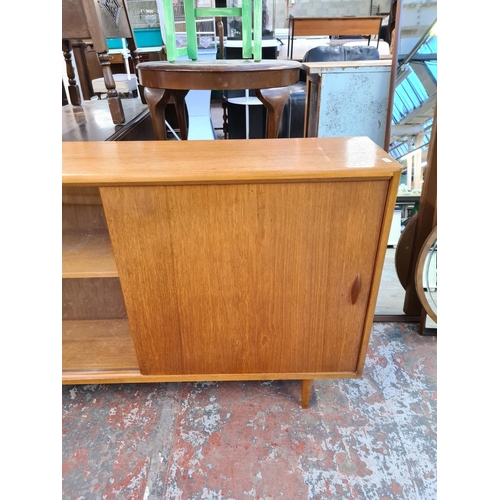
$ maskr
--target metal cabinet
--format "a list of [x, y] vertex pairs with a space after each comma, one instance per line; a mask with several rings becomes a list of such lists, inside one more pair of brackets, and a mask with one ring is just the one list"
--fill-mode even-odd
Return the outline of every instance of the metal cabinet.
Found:
[[305, 137], [341, 137], [366, 136], [373, 140], [376, 144], [383, 148], [387, 121], [387, 113], [389, 101], [391, 66], [391, 60], [373, 60], [367, 61], [323, 62], [304, 64], [307, 76], [306, 91]]

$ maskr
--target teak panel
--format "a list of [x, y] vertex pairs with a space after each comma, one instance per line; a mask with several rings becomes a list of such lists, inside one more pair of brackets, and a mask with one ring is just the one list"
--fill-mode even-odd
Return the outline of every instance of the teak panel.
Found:
[[[123, 143], [92, 142], [63, 144], [63, 231], [99, 232], [108, 229], [97, 187], [106, 199], [106, 216], [114, 219], [111, 235], [120, 278], [63, 279], [63, 319], [84, 321], [65, 321], [63, 329], [74, 322], [77, 335], [63, 338], [63, 357], [68, 358], [62, 383], [122, 383], [215, 380], [253, 380], [347, 378], [362, 375], [401, 166], [366, 137], [238, 141], [166, 141]], [[127, 317], [120, 281], [124, 280], [125, 299], [135, 320], [132, 333], [123, 321], [119, 340], [128, 346], [124, 351], [113, 342], [96, 340], [93, 324], [100, 319]], [[150, 358], [153, 368], [166, 363], [168, 370], [150, 374], [139, 370], [139, 356]], [[70, 359], [80, 349], [86, 353], [83, 358]]]
[[290, 18], [292, 25], [292, 32], [294, 37], [303, 36], [324, 36], [375, 35], [379, 33], [381, 22], [384, 16], [375, 16], [361, 17], [314, 18]]
[[141, 373], [145, 375], [173, 374], [304, 373], [356, 372], [386, 201], [390, 179], [374, 180], [360, 178], [353, 181], [111, 187], [100, 188]]
[[114, 258], [108, 231], [106, 230], [91, 232], [81, 232], [69, 231], [63, 232], [62, 245], [62, 272], [63, 278], [119, 277]]
[[391, 62], [387, 60], [361, 60], [357, 61], [335, 61], [311, 62], [303, 63], [303, 68], [308, 76], [311, 75], [321, 75], [336, 72], [340, 69], [375, 68], [390, 68]]
[[88, 371], [97, 370], [101, 371], [124, 370], [138, 370], [137, 360], [127, 320], [90, 320], [88, 321], [63, 321], [62, 330], [63, 351], [62, 362], [62, 371]]
[[[102, 205], [102, 202], [99, 191], [99, 188], [94, 186], [62, 186], [62, 204], [81, 204], [98, 205]], [[106, 110], [108, 114], [109, 114], [109, 110]]]
[[63, 320], [117, 319], [127, 318], [124, 300], [119, 278], [93, 278], [83, 279], [79, 278], [73, 279], [62, 279], [62, 312]]
[[62, 206], [62, 228], [63, 232], [84, 232], [107, 231], [107, 225], [102, 204], [88, 204], [72, 203], [68, 204], [64, 203]]
[[398, 163], [367, 137], [331, 138], [312, 138], [236, 140], [220, 141], [148, 141], [126, 142], [66, 142], [62, 143], [63, 155], [63, 185], [104, 186], [121, 185], [210, 184], [224, 182], [259, 182], [310, 181], [331, 179], [390, 178], [402, 168]]

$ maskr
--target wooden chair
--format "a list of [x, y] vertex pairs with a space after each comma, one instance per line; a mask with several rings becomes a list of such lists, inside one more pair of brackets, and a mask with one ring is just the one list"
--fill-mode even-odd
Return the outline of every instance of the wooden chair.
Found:
[[98, 2], [93, 0], [62, 0], [62, 47], [68, 74], [70, 100], [73, 105], [77, 106], [81, 105], [80, 92], [77, 86], [71, 55], [72, 49], [72, 42], [84, 39], [91, 39], [102, 69], [104, 82], [108, 97], [108, 102], [114, 124], [125, 123], [125, 116], [111, 69], [106, 38], [124, 38], [127, 42], [130, 51], [135, 64], [139, 63], [139, 57], [137, 53], [137, 47], [130, 21], [127, 6], [125, 0], [103, 0]]
[[[112, 75], [116, 86], [116, 89], [119, 94], [123, 94], [127, 97], [131, 95], [136, 98], [138, 94], [138, 86], [136, 74], [131, 74], [128, 61], [131, 56], [130, 51], [127, 46], [126, 40], [122, 37], [121, 42], [122, 46], [121, 49], [110, 49], [108, 53], [111, 54], [119, 54], [123, 59], [126, 73], [124, 74], [120, 73]], [[101, 94], [107, 94], [107, 89], [105, 83], [104, 77], [100, 77], [92, 80], [92, 85], [94, 93], [101, 99]]]
[[217, 20], [222, 17], [241, 17], [242, 23], [242, 43], [244, 59], [253, 59], [258, 62], [262, 57], [262, 0], [253, 0], [253, 45], [252, 41], [252, 0], [242, 0], [242, 7], [226, 8], [217, 7], [203, 8], [195, 8], [195, 0], [184, 0], [184, 7], [187, 43], [187, 47], [177, 47], [173, 4], [173, 0], [164, 0], [164, 20], [166, 39], [166, 49], [168, 61], [175, 62], [178, 56], [187, 55], [190, 60], [198, 60], [198, 45], [196, 27], [196, 19], [202, 17], [215, 17]]

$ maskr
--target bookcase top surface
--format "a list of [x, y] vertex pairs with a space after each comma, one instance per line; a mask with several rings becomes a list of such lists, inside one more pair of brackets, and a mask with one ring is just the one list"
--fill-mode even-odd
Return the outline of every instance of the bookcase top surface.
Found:
[[106, 186], [131, 184], [138, 185], [204, 184], [303, 181], [338, 179], [361, 179], [390, 178], [401, 169], [401, 165], [367, 137], [337, 138], [256, 139], [248, 140], [188, 141], [62, 142], [62, 185], [85, 185]]

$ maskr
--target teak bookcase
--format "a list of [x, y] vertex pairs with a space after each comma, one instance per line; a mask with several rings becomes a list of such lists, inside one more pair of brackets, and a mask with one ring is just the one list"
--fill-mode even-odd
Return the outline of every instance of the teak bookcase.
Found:
[[313, 379], [361, 377], [363, 369], [399, 180], [401, 166], [367, 137], [207, 141], [69, 142], [62, 143], [63, 178], [63, 384], [302, 379], [302, 406], [307, 407]]

